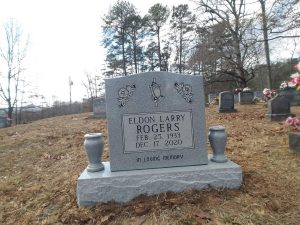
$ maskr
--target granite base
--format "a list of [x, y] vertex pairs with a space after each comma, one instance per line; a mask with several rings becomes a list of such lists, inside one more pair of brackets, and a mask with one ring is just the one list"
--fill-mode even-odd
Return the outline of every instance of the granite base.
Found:
[[280, 121], [285, 120], [289, 117], [295, 117], [295, 114], [290, 113], [288, 114], [266, 114], [266, 118], [271, 120], [272, 121]]
[[238, 111], [235, 109], [223, 109], [219, 108], [218, 111], [220, 113], [235, 113]]
[[242, 171], [240, 166], [229, 160], [225, 163], [216, 163], [209, 160], [208, 165], [195, 166], [177, 167], [153, 169], [111, 172], [110, 167], [110, 162], [103, 162], [105, 168], [103, 171], [95, 172], [89, 172], [85, 169], [78, 179], [77, 186], [77, 202], [79, 207], [88, 206], [92, 206], [98, 203], [103, 203], [112, 201], [121, 203], [125, 203], [142, 194], [148, 195], [148, 196], [170, 191], [173, 192], [178, 192], [186, 190], [211, 188], [230, 188], [234, 189], [240, 187], [242, 180]]

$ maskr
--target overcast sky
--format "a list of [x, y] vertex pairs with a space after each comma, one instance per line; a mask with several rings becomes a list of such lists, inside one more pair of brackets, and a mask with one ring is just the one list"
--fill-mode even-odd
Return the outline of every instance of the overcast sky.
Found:
[[[70, 75], [74, 83], [72, 87], [72, 98], [75, 100], [80, 100], [87, 94], [81, 82], [85, 80], [85, 70], [94, 73], [102, 67], [105, 58], [104, 51], [100, 46], [101, 34], [101, 18], [116, 1], [102, 0], [1, 0], [0, 13], [0, 25], [2, 30], [3, 24], [9, 18], [15, 18], [21, 26], [24, 34], [29, 34], [29, 43], [25, 65], [26, 69], [26, 76], [31, 88], [39, 94], [45, 95], [48, 102], [51, 104], [53, 99], [67, 101], [69, 100], [69, 95], [68, 80]], [[151, 6], [160, 1], [154, 0], [140, 1], [142, 0], [130, 0], [142, 14], [146, 13]], [[164, 0], [163, 3], [171, 6], [189, 2], [186, 0]], [[0, 99], [0, 105], [5, 103]]]
[[[47, 102], [51, 104], [53, 100], [58, 100], [69, 101], [69, 95], [68, 80], [70, 76], [74, 83], [72, 87], [72, 92], [73, 100], [81, 100], [86, 93], [82, 83], [85, 79], [85, 70], [94, 73], [102, 68], [105, 56], [104, 51], [100, 46], [101, 34], [101, 17], [108, 12], [109, 6], [112, 6], [117, 0], [14, 0], [1, 0], [0, 13], [0, 26], [1, 30], [4, 22], [9, 18], [16, 18], [22, 28], [24, 35], [28, 34], [30, 38], [26, 60], [24, 65], [26, 69], [25, 73], [26, 79], [30, 84], [30, 89], [35, 91], [36, 93], [45, 95]], [[184, 3], [191, 3], [187, 0], [166, 0], [162, 1], [154, 0], [128, 0], [134, 4], [141, 13], [145, 14], [151, 6], [158, 2], [162, 2], [170, 7]], [[0, 100], [0, 105], [4, 103]], [[193, 5], [189, 8], [193, 9]]]

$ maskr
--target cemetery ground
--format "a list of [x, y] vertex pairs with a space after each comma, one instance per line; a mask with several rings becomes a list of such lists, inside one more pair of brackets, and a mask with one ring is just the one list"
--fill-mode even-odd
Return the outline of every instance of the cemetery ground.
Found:
[[[87, 165], [87, 158], [83, 149], [84, 133], [103, 132], [105, 139], [105, 145], [103, 161], [109, 160], [106, 120], [89, 119], [87, 114], [72, 115], [46, 119], [0, 130], [0, 224], [173, 224], [183, 225], [195, 224], [299, 224], [300, 218], [300, 157], [291, 152], [288, 147], [288, 127], [282, 122], [270, 122], [265, 118], [266, 108], [261, 104], [236, 106], [238, 113], [217, 113], [217, 106], [213, 105], [206, 108], [206, 123], [207, 127], [220, 124], [225, 126], [228, 134], [226, 153], [229, 158], [241, 166], [243, 171], [243, 182], [241, 188], [237, 190], [194, 190], [178, 193], [165, 193], [153, 196], [140, 196], [126, 204], [107, 203], [88, 208], [78, 208], [76, 201], [76, 189], [77, 179]], [[292, 112], [300, 117], [300, 107], [292, 107]]]

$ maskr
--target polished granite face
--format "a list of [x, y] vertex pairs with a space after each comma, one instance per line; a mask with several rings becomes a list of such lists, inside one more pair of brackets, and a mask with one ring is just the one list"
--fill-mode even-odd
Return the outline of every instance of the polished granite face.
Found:
[[254, 92], [252, 91], [242, 91], [244, 92], [240, 92], [239, 95], [239, 100], [240, 104], [244, 105], [249, 104], [254, 104]]
[[295, 114], [291, 113], [291, 109], [289, 100], [284, 96], [277, 96], [272, 99], [268, 101], [268, 111], [266, 115], [266, 117], [273, 121], [279, 121], [284, 120], [288, 117], [291, 116], [295, 116]]
[[228, 91], [224, 91], [219, 94], [219, 112], [234, 112], [236, 111], [234, 107], [234, 95], [233, 93]]
[[106, 112], [106, 108], [105, 99], [103, 98], [95, 98], [93, 101], [93, 111], [94, 115], [98, 115], [105, 114]]
[[105, 79], [106, 99], [106, 112], [108, 125], [110, 160], [110, 167], [112, 171], [143, 169], [208, 164], [205, 123], [205, 102], [202, 76], [193, 76], [164, 72], [148, 72], [131, 76], [109, 79]]

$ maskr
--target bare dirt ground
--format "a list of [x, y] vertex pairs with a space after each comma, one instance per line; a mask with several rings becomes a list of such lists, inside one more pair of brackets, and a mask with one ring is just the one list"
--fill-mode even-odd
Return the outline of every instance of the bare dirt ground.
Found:
[[[109, 160], [107, 138], [106, 120], [100, 120], [88, 119], [88, 114], [73, 115], [46, 119], [29, 124], [21, 125], [0, 130], [0, 224], [163, 224], [176, 224], [180, 225], [197, 224], [273, 224], [300, 224], [300, 156], [291, 152], [288, 147], [288, 129], [283, 122], [270, 122], [263, 116], [267, 110], [262, 104], [250, 106], [237, 106], [238, 112], [230, 114], [220, 114], [216, 112], [216, 106], [210, 106], [206, 108], [207, 126], [220, 124], [225, 126], [228, 133], [228, 140], [226, 150], [228, 158], [241, 165], [243, 172], [243, 182], [240, 190], [195, 190], [178, 193], [165, 193], [154, 196], [141, 196], [126, 204], [107, 203], [88, 208], [78, 208], [76, 201], [76, 180], [87, 165], [87, 160], [83, 148], [84, 134], [92, 132], [103, 132], [106, 140], [104, 156], [103, 161]], [[293, 107], [292, 111], [300, 117], [300, 107]]]

